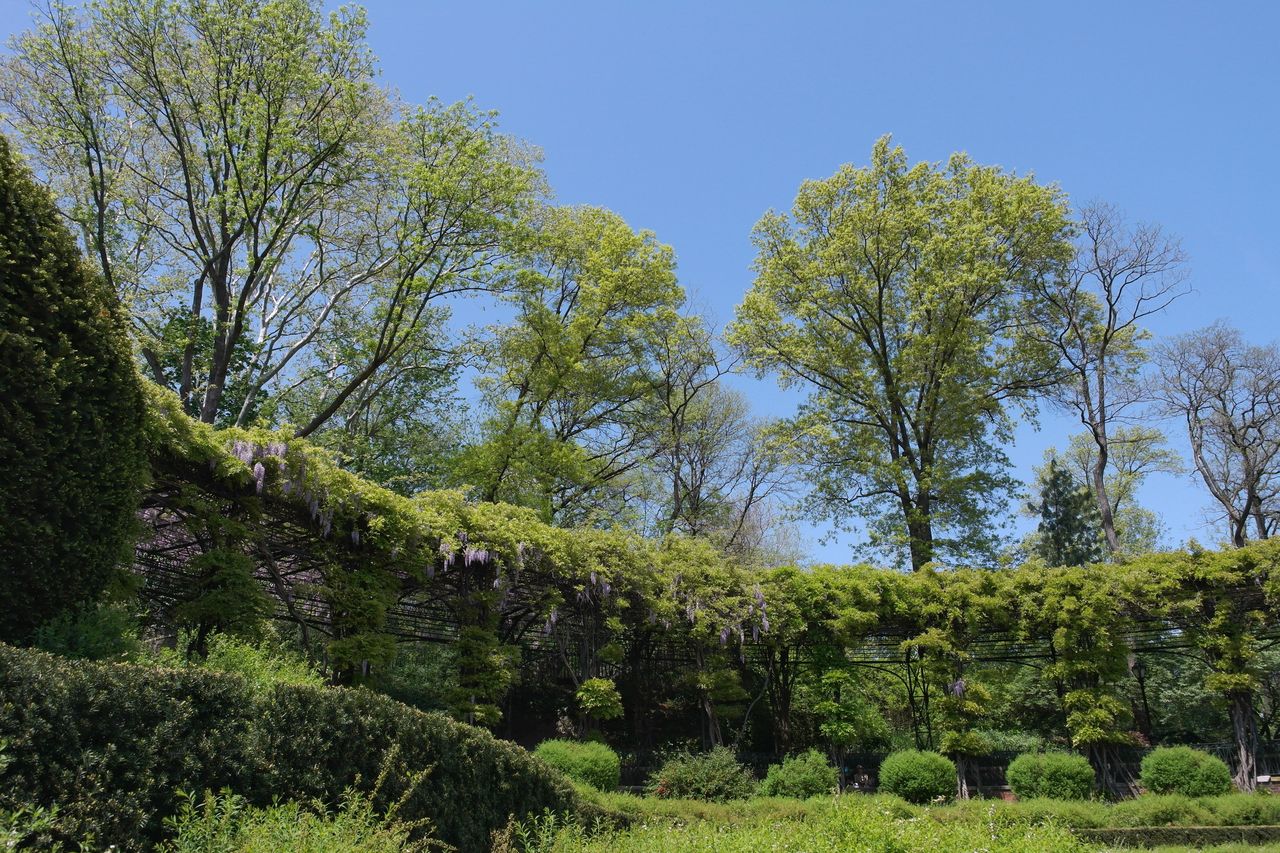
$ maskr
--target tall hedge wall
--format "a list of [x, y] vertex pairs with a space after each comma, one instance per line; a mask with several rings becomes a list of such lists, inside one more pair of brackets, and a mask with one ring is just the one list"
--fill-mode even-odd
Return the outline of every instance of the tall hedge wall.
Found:
[[[69, 661], [42, 653], [0, 645], [0, 736], [9, 764], [0, 777], [0, 807], [24, 802], [58, 807], [71, 836], [92, 833], [99, 849], [113, 843], [126, 850], [144, 849], [163, 835], [163, 817], [173, 813], [177, 792], [228, 788], [261, 805], [275, 798], [336, 800], [347, 785], [371, 788], [390, 748], [397, 746], [407, 774], [429, 765], [432, 771], [399, 813], [408, 820], [425, 816], [434, 820], [438, 837], [464, 851], [487, 851], [490, 832], [506, 823], [508, 815], [577, 809], [576, 798], [566, 780], [520, 748], [440, 715], [422, 713], [382, 696], [358, 690], [277, 685], [268, 695], [257, 694], [238, 676], [199, 670], [175, 670]], [[393, 775], [380, 796], [393, 801], [403, 790], [404, 776]]]
[[48, 192], [38, 185], [4, 138], [0, 136], [0, 472], [0, 599], [0, 641], [25, 642], [43, 621], [100, 593], [128, 552], [136, 527], [135, 515], [147, 466], [143, 446], [143, 399], [127, 336], [127, 325], [116, 296], [84, 262]]

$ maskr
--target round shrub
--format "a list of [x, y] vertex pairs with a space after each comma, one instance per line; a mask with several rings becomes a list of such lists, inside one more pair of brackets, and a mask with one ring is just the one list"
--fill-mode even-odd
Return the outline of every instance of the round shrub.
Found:
[[838, 775], [836, 768], [830, 765], [824, 756], [814, 749], [798, 755], [785, 757], [781, 764], [771, 765], [760, 787], [760, 793], [766, 796], [788, 797], [805, 799], [833, 791], [837, 787]]
[[956, 768], [951, 760], [936, 752], [913, 750], [903, 750], [889, 755], [881, 765], [879, 772], [879, 786], [881, 790], [898, 795], [909, 802], [926, 803], [938, 799], [949, 799], [954, 795], [957, 785]]
[[84, 261], [47, 191], [38, 185], [4, 139], [0, 136], [0, 386], [4, 397], [0, 410], [0, 597], [7, 604], [0, 613], [0, 640], [26, 643], [42, 623], [95, 599], [104, 591], [131, 544], [146, 462], [143, 444], [143, 397], [118, 299]]
[[669, 758], [650, 779], [648, 786], [650, 793], [660, 798], [694, 799], [718, 802], [750, 798], [755, 793], [756, 783], [751, 771], [737, 761], [733, 752], [724, 747], [717, 747], [707, 753], [699, 754], [682, 753]]
[[620, 783], [620, 758], [612, 749], [603, 743], [553, 739], [542, 742], [536, 749], [534, 754], [548, 764], [573, 779], [603, 791], [615, 791]]
[[1219, 795], [1232, 790], [1232, 780], [1228, 766], [1220, 759], [1207, 753], [1184, 746], [1157, 748], [1143, 758], [1141, 763], [1140, 782], [1143, 788], [1150, 793], [1165, 794], [1176, 793], [1191, 797]]
[[1028, 753], [1017, 756], [1008, 766], [1006, 776], [1009, 786], [1020, 799], [1028, 799], [1037, 797], [1068, 800], [1086, 799], [1093, 793], [1095, 778], [1094, 770], [1086, 758], [1078, 755], [1062, 752]]

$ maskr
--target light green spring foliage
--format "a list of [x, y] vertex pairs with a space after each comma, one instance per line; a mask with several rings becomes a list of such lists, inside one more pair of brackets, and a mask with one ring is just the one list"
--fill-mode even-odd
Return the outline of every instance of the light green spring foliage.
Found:
[[422, 822], [417, 825], [378, 815], [369, 796], [349, 791], [338, 809], [330, 810], [318, 803], [306, 807], [291, 802], [260, 809], [247, 805], [243, 798], [227, 793], [220, 795], [207, 794], [201, 799], [184, 797], [177, 815], [169, 823], [175, 838], [159, 846], [160, 853], [403, 853], [417, 853], [445, 846], [416, 837], [430, 824]]
[[324, 686], [325, 680], [317, 668], [300, 654], [267, 639], [254, 644], [228, 635], [213, 635], [208, 644], [208, 653], [201, 665], [212, 670], [238, 674], [244, 677], [260, 692], [268, 691], [277, 684]]
[[257, 640], [216, 632], [207, 638], [205, 654], [201, 657], [192, 656], [194, 637], [189, 631], [181, 633], [174, 648], [163, 648], [138, 653], [139, 662], [168, 667], [192, 666], [239, 675], [247, 681], [256, 693], [266, 694], [277, 684], [322, 687], [327, 682], [316, 666], [301, 654], [274, 636], [271, 624], [259, 623], [256, 627]]
[[[259, 417], [294, 426], [349, 455], [364, 472], [391, 479], [404, 474], [403, 458], [369, 458], [404, 433], [395, 419], [438, 401], [421, 396], [451, 386], [458, 363], [439, 302], [453, 293], [494, 287], [496, 256], [543, 189], [532, 151], [495, 131], [493, 116], [466, 104], [406, 106], [376, 81], [377, 61], [368, 47], [366, 14], [354, 5], [329, 12], [316, 0], [144, 3], [110, 1], [79, 5], [51, 3], [37, 11], [35, 28], [21, 35], [6, 62], [0, 92], [31, 150], [110, 284], [128, 301], [148, 375], [177, 391], [186, 410], [209, 422], [246, 426]], [[430, 445], [403, 450], [419, 459]]]
[[867, 679], [851, 671], [845, 666], [824, 671], [819, 677], [811, 707], [818, 724], [818, 731], [829, 744], [840, 750], [859, 749], [870, 751], [882, 748], [890, 741], [891, 735], [888, 724], [878, 707], [866, 694]]
[[1032, 285], [1070, 257], [1068, 212], [1061, 192], [954, 155], [947, 164], [908, 164], [905, 153], [885, 136], [875, 144], [868, 167], [846, 166], [829, 179], [804, 183], [789, 214], [769, 213], [755, 227], [757, 277], [728, 331], [729, 340], [759, 373], [776, 373], [782, 384], [809, 392], [798, 416], [780, 426], [780, 437], [806, 465], [813, 492], [807, 507], [816, 515], [844, 523], [851, 511], [868, 524], [876, 545], [918, 569], [933, 560], [988, 556], [996, 540], [989, 521], [1012, 485], [1004, 450], [1013, 428], [1004, 401], [1024, 398], [1053, 373], [1053, 354], [1026, 331], [1032, 321], [1027, 310]]
[[935, 853], [939, 851], [979, 850], [1006, 853], [1075, 853], [1095, 849], [1075, 839], [1067, 829], [1025, 824], [1002, 825], [976, 816], [973, 820], [944, 824], [921, 818], [899, 801], [882, 798], [848, 796], [810, 806], [802, 819], [779, 819], [767, 815], [729, 825], [701, 820], [673, 824], [660, 821], [642, 823], [629, 830], [592, 834], [579, 825], [546, 818], [523, 832], [523, 848], [498, 847], [494, 849], [522, 849], [528, 853], [656, 853], [728, 853], [732, 851], [778, 851], [782, 853], [846, 853], [854, 850], [869, 853]]
[[[1124, 425], [1110, 427], [1108, 441], [1108, 470], [1103, 480], [1111, 502], [1122, 553], [1130, 557], [1158, 550], [1163, 532], [1158, 516], [1137, 502], [1137, 492], [1151, 473], [1182, 474], [1184, 467], [1178, 454], [1167, 445], [1166, 437], [1159, 429], [1145, 425]], [[1092, 489], [1091, 478], [1097, 455], [1097, 445], [1089, 434], [1081, 433], [1072, 436], [1060, 460], [1078, 488]], [[1046, 453], [1047, 457], [1056, 456], [1056, 449], [1050, 448]]]
[[613, 719], [622, 716], [623, 712], [621, 697], [613, 681], [605, 678], [591, 678], [585, 680], [579, 687], [575, 695], [580, 708], [588, 717], [600, 720]]
[[525, 251], [526, 264], [515, 272], [507, 297], [518, 315], [515, 322], [498, 329], [480, 383], [492, 411], [483, 429], [483, 441], [460, 456], [457, 477], [481, 498], [533, 507], [544, 520], [569, 525], [614, 519], [623, 505], [612, 496], [642, 458], [641, 440], [656, 413], [652, 396], [657, 371], [651, 350], [675, 320], [685, 296], [675, 277], [673, 252], [650, 232], [635, 232], [617, 215], [599, 208], [583, 207], [545, 210]]
[[[460, 491], [428, 492], [407, 499], [341, 469], [324, 449], [276, 432], [212, 429], [184, 416], [176, 398], [153, 387], [147, 439], [157, 464], [191, 472], [239, 495], [245, 521], [225, 536], [251, 554], [259, 502], [274, 502], [310, 517], [318, 540], [332, 557], [317, 592], [334, 603], [342, 632], [326, 651], [336, 667], [369, 661], [377, 671], [395, 652], [386, 617], [407, 583], [427, 596], [436, 590], [443, 559], [452, 559], [452, 578], [465, 572], [474, 591], [458, 612], [474, 614], [466, 641], [452, 661], [473, 678], [454, 713], [492, 715], [512, 676], [513, 657], [494, 632], [502, 593], [541, 573], [557, 578], [557, 587], [535, 590], [550, 629], [558, 617], [586, 605], [610, 641], [632, 626], [681, 637], [702, 657], [705, 689], [737, 680], [731, 654], [740, 643], [759, 641], [775, 669], [800, 646], [851, 647], [884, 622], [911, 627], [908, 644], [925, 652], [926, 673], [947, 711], [943, 729], [962, 736], [990, 725], [982, 671], [971, 666], [969, 645], [978, 632], [1009, 630], [1027, 642], [1052, 642], [1057, 660], [1042, 672], [1049, 687], [1065, 692], [1069, 727], [1076, 747], [1128, 742], [1128, 703], [1118, 695], [1128, 677], [1125, 632], [1129, 616], [1149, 613], [1170, 620], [1187, 633], [1212, 671], [1210, 689], [1225, 696], [1256, 685], [1256, 661], [1266, 612], [1229, 594], [1234, 587], [1258, 588], [1265, 602], [1280, 603], [1277, 543], [1264, 542], [1234, 551], [1156, 554], [1105, 566], [1047, 569], [1038, 562], [1001, 572], [963, 569], [902, 574], [865, 566], [762, 569], [742, 568], [711, 543], [675, 535], [656, 543], [626, 532], [549, 526], [530, 508], [471, 502]], [[459, 557], [482, 549], [491, 559], [470, 567]], [[616, 645], [603, 641], [582, 678]], [[974, 751], [974, 744], [952, 743], [956, 755]], [[963, 696], [951, 688], [963, 679]], [[219, 519], [216, 503], [206, 513]]]
[[554, 739], [541, 742], [534, 752], [536, 756], [574, 780], [604, 792], [617, 790], [620, 780], [620, 759], [616, 752], [605, 744], [591, 741], [584, 742]]

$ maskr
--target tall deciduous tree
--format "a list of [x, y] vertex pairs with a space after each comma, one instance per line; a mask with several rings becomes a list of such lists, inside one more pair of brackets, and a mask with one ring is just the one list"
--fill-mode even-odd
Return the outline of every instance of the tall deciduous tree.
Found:
[[[1157, 514], [1138, 503], [1138, 490], [1152, 473], [1183, 474], [1184, 467], [1178, 454], [1168, 446], [1163, 431], [1150, 425], [1135, 424], [1115, 427], [1108, 430], [1108, 462], [1104, 482], [1113, 515], [1115, 530], [1122, 554], [1132, 555], [1158, 549], [1163, 531], [1163, 522]], [[1063, 467], [1071, 476], [1077, 487], [1092, 492], [1093, 476], [1097, 466], [1098, 448], [1092, 432], [1072, 436], [1061, 458]], [[1056, 455], [1056, 451], [1051, 448], [1049, 454]]]
[[718, 351], [704, 320], [696, 317], [684, 317], [660, 332], [654, 341], [652, 358], [656, 368], [654, 394], [657, 417], [650, 432], [650, 468], [657, 482], [651, 525], [660, 534], [676, 533], [711, 538], [729, 552], [751, 561], [782, 562], [786, 528], [777, 515], [778, 503], [793, 487], [792, 467], [767, 440], [768, 423], [752, 417], [746, 395], [724, 384], [723, 377], [732, 366]]
[[1220, 322], [1204, 329], [1172, 338], [1158, 348], [1156, 389], [1166, 413], [1185, 422], [1195, 468], [1226, 518], [1231, 542], [1240, 548], [1251, 536], [1265, 540], [1275, 531], [1280, 512], [1277, 500], [1280, 496], [1280, 348], [1273, 344], [1263, 346], [1247, 344], [1238, 331]]
[[807, 505], [818, 516], [845, 523], [852, 515], [866, 519], [876, 543], [907, 555], [916, 570], [939, 558], [983, 554], [994, 546], [990, 517], [1011, 489], [1004, 449], [1012, 431], [1005, 404], [1026, 399], [1058, 378], [1054, 354], [1030, 333], [1027, 299], [1039, 280], [1056, 274], [1070, 256], [1068, 212], [1059, 191], [955, 155], [946, 165], [908, 164], [904, 152], [886, 137], [876, 142], [868, 168], [846, 166], [829, 179], [803, 184], [790, 215], [768, 213], [755, 228], [757, 277], [728, 333], [731, 341], [759, 372], [776, 372], [782, 384], [810, 392], [799, 413], [781, 429], [806, 462], [812, 492]]
[[267, 392], [306, 400], [305, 411], [291, 410], [301, 435], [312, 435], [347, 407], [359, 408], [361, 392], [413, 360], [423, 339], [438, 341], [438, 297], [479, 287], [508, 222], [536, 183], [525, 152], [494, 132], [490, 117], [465, 106], [401, 109], [375, 83], [375, 62], [366, 45], [364, 13], [348, 7], [326, 16], [317, 0], [229, 0], [220, 3], [107, 0], [78, 12], [59, 2], [49, 4], [36, 28], [20, 37], [5, 67], [3, 97], [20, 132], [107, 280], [129, 303], [142, 355], [155, 379], [176, 389], [188, 409], [206, 422], [250, 423]]
[[1140, 401], [1138, 373], [1145, 361], [1143, 320], [1164, 309], [1183, 292], [1185, 258], [1177, 241], [1165, 235], [1159, 227], [1148, 225], [1128, 226], [1112, 206], [1096, 204], [1081, 210], [1078, 226], [1079, 234], [1072, 262], [1061, 277], [1046, 277], [1038, 280], [1036, 306], [1044, 341], [1060, 356], [1067, 376], [1052, 396], [1061, 406], [1077, 414], [1095, 445], [1089, 486], [1098, 506], [1100, 521], [1109, 552], [1121, 550], [1108, 474], [1112, 433], [1135, 403]]
[[478, 444], [462, 456], [459, 475], [481, 498], [533, 506], [547, 519], [567, 524], [590, 523], [600, 515], [615, 523], [626, 504], [626, 485], [648, 458], [646, 443], [656, 416], [654, 388], [658, 371], [652, 357], [654, 339], [677, 321], [684, 294], [676, 279], [673, 252], [649, 232], [634, 232], [619, 216], [600, 207], [546, 209], [506, 294], [516, 318], [498, 330], [480, 381], [492, 411]]

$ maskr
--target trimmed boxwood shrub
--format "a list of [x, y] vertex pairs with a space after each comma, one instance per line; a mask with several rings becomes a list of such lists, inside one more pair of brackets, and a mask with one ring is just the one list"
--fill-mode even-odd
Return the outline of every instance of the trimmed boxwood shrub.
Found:
[[903, 750], [889, 755], [882, 763], [879, 770], [879, 790], [898, 795], [909, 802], [918, 803], [927, 803], [937, 799], [950, 799], [955, 793], [957, 785], [956, 768], [951, 760], [936, 752], [913, 750]]
[[179, 793], [227, 789], [262, 807], [280, 799], [336, 804], [350, 785], [370, 791], [391, 752], [404, 767], [385, 780], [377, 806], [385, 807], [399, 798], [414, 771], [432, 769], [397, 814], [406, 821], [430, 818], [439, 838], [465, 852], [487, 850], [490, 832], [507, 824], [508, 816], [576, 810], [578, 800], [566, 780], [519, 747], [438, 714], [424, 713], [368, 691], [284, 684], [258, 691], [239, 675], [195, 669], [165, 669], [63, 660], [47, 654], [0, 645], [0, 736], [8, 763], [0, 789], [0, 810], [25, 805], [58, 806], [58, 820], [71, 840], [92, 833], [96, 844], [131, 850], [147, 849], [164, 834], [163, 820], [177, 811]]
[[1013, 792], [1020, 798], [1087, 799], [1094, 790], [1095, 774], [1091, 765], [1083, 756], [1062, 752], [1025, 753], [1016, 757], [1009, 765], [1006, 772], [1006, 779]]
[[1232, 789], [1232, 778], [1228, 767], [1222, 760], [1205, 752], [1182, 746], [1157, 748], [1144, 757], [1141, 763], [1140, 782], [1143, 788], [1152, 793], [1161, 794], [1174, 793], [1192, 797], [1217, 795], [1226, 793]]
[[760, 787], [760, 793], [766, 796], [790, 797], [805, 799], [833, 791], [839, 782], [836, 768], [829, 764], [825, 756], [813, 749], [799, 755], [785, 757], [780, 764], [771, 765]]
[[650, 793], [659, 798], [696, 799], [717, 802], [750, 798], [756, 792], [756, 782], [749, 768], [739, 763], [731, 750], [722, 746], [701, 754], [682, 753], [669, 758], [649, 780], [648, 787]]
[[95, 599], [108, 584], [131, 544], [136, 528], [136, 513], [147, 464], [143, 446], [143, 398], [128, 339], [127, 324], [115, 295], [86, 264], [47, 191], [38, 185], [4, 138], [0, 136], [0, 390], [0, 520], [0, 641], [27, 643], [41, 623]]
[[606, 792], [616, 790], [620, 783], [621, 762], [616, 752], [606, 745], [598, 742], [580, 742], [556, 739], [541, 742], [534, 752], [537, 757], [569, 777]]

